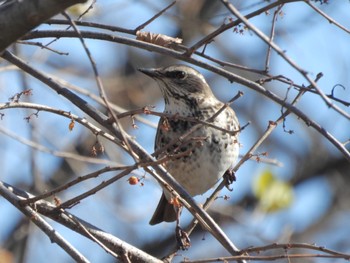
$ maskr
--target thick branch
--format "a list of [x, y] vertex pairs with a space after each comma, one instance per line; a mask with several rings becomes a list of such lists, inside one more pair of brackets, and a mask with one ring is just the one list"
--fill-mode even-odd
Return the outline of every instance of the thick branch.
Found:
[[78, 3], [83, 3], [87, 0], [28, 0], [24, 1], [9, 1], [0, 6], [0, 53], [17, 40], [28, 32], [55, 15], [61, 12], [67, 8]]

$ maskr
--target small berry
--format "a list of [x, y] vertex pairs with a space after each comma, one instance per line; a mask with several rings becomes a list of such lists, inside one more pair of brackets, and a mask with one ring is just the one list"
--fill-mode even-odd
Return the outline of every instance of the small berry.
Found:
[[138, 184], [139, 180], [137, 177], [133, 176], [131, 176], [128, 180], [128, 181], [130, 185], [134, 185]]

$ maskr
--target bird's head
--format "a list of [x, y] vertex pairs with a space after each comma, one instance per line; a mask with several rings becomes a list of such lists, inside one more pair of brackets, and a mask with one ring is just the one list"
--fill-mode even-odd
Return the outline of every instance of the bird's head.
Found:
[[185, 101], [193, 103], [197, 103], [206, 99], [215, 98], [210, 88], [202, 74], [196, 70], [188, 66], [182, 65], [174, 65], [169, 67], [161, 68], [141, 68], [138, 70], [156, 80], [159, 85], [165, 100], [165, 104], [171, 104], [175, 101]]

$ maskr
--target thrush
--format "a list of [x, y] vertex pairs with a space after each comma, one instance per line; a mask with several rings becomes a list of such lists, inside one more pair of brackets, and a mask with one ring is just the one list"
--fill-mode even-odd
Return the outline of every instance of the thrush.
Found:
[[[239, 128], [239, 123], [234, 111], [214, 96], [210, 87], [201, 73], [191, 67], [183, 65], [175, 65], [163, 68], [138, 69], [143, 73], [153, 78], [158, 84], [164, 98], [165, 105], [164, 114], [159, 121], [155, 142], [155, 151], [157, 159], [166, 158], [165, 167], [176, 180], [192, 196], [203, 194], [215, 185], [218, 181], [232, 166], [236, 160], [239, 152], [238, 134]], [[173, 196], [165, 189], [154, 214], [150, 221], [151, 226], [164, 221], [171, 222], [177, 219], [176, 207], [170, 201]]]

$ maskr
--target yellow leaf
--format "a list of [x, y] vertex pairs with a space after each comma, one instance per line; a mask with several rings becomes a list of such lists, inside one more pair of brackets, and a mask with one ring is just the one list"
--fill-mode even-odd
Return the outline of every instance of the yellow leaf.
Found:
[[268, 212], [272, 212], [280, 210], [288, 207], [292, 203], [294, 194], [292, 185], [279, 179], [270, 171], [266, 170], [259, 176], [255, 179], [253, 187], [253, 191], [256, 197], [259, 201], [259, 208], [263, 211]]
[[253, 186], [253, 191], [255, 195], [257, 198], [261, 198], [264, 193], [271, 184], [275, 179], [273, 175], [270, 170], [265, 170], [265, 171], [256, 178], [255, 178]]

